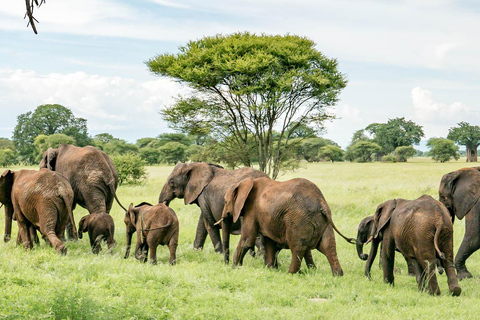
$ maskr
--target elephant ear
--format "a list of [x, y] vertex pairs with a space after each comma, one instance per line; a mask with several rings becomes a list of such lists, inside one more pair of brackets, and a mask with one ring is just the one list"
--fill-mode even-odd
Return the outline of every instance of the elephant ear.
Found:
[[[228, 194], [225, 195], [225, 199], [230, 199], [233, 203], [233, 220], [234, 224], [239, 218], [246, 201], [253, 187], [253, 178], [246, 178], [238, 183], [236, 186], [229, 190]], [[224, 205], [227, 206], [227, 203]]]
[[472, 209], [479, 201], [480, 197], [480, 171], [473, 169], [475, 170], [465, 170], [460, 173], [452, 182], [452, 186], [453, 208], [455, 216], [460, 220], [464, 218]]
[[358, 234], [357, 241], [359, 241], [363, 243], [367, 242], [370, 235], [371, 235], [373, 228], [374, 217], [373, 215], [365, 218], [360, 222], [358, 229]]
[[56, 159], [57, 159], [58, 149], [48, 148], [44, 153], [42, 157], [42, 159], [40, 163], [40, 168], [46, 168], [50, 170], [55, 171]]
[[130, 218], [130, 222], [135, 226], [136, 226], [137, 217], [137, 213], [138, 213], [136, 209], [134, 207], [132, 202], [128, 208], [128, 213]]
[[392, 200], [389, 200], [385, 202], [378, 206], [373, 219], [373, 224], [374, 226], [372, 230], [372, 234], [374, 235], [374, 238], [378, 238], [380, 233], [388, 224], [390, 222], [391, 216], [396, 207], [396, 199]]
[[10, 170], [5, 170], [2, 174], [0, 178], [0, 200], [3, 204], [12, 202], [11, 201], [11, 192], [13, 184], [13, 176], [14, 172]]
[[184, 196], [184, 204], [191, 204], [196, 200], [203, 190], [213, 178], [214, 175], [213, 170], [208, 164], [204, 163], [193, 163], [185, 166], [184, 170], [184, 174], [188, 182], [187, 183]]
[[78, 231], [81, 233], [83, 232], [84, 233], [88, 231], [88, 221], [90, 217], [91, 216], [87, 215], [83, 217], [82, 217], [79, 223]]

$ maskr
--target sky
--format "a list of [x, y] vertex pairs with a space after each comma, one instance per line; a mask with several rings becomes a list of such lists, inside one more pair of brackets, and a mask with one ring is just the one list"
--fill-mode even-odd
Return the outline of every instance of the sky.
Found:
[[0, 137], [11, 138], [18, 116], [44, 104], [60, 104], [71, 109], [76, 117], [86, 118], [90, 135], [106, 132], [131, 142], [143, 137], [153, 137], [166, 132], [173, 132], [161, 118], [159, 110], [172, 104], [177, 96], [190, 92], [188, 88], [171, 79], [158, 77], [150, 73], [144, 62], [161, 53], [178, 53], [178, 48], [190, 41], [213, 35], [247, 31], [258, 34], [294, 34], [307, 37], [316, 43], [316, 48], [327, 56], [338, 60], [340, 71], [346, 75], [348, 83], [334, 109], [337, 119], [329, 123], [324, 137], [335, 141], [344, 148], [348, 146], [354, 132], [374, 122], [383, 123], [399, 116], [423, 126], [426, 138], [447, 136], [449, 128], [462, 121], [480, 125], [480, 43], [478, 33], [480, 29], [480, 2], [473, 0], [334, 0], [274, 0], [223, 1], [215, 0], [138, 0], [134, 1], [118, 0], [49, 0], [34, 12], [37, 23], [38, 36], [26, 25], [24, 0], [2, 0], [0, 7]]

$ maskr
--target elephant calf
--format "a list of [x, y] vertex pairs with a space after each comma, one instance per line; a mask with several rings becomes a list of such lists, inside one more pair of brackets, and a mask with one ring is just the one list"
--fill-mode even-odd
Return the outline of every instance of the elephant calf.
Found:
[[179, 228], [179, 224], [178, 219], [174, 211], [163, 203], [160, 203], [154, 206], [145, 202], [143, 202], [134, 207], [131, 203], [125, 215], [124, 221], [126, 225], [126, 239], [127, 245], [124, 259], [129, 256], [131, 241], [133, 233], [137, 231], [137, 241], [135, 251], [135, 257], [139, 260], [146, 262], [149, 248], [150, 250], [150, 262], [156, 265], [156, 251], [158, 245], [169, 245], [170, 257], [169, 263], [172, 265], [176, 263], [176, 249], [178, 244]]
[[[20, 170], [16, 172], [7, 169], [0, 177], [0, 200], [5, 206], [5, 238], [10, 237], [11, 227], [13, 215], [15, 213], [19, 229], [19, 236], [17, 241], [22, 241], [25, 248], [32, 248], [36, 237], [36, 230], [40, 231], [44, 239], [52, 245], [59, 254], [67, 254], [67, 249], [60, 239], [63, 237], [67, 221], [73, 222], [72, 208], [74, 195], [71, 187], [67, 180], [61, 175], [46, 169], [42, 169], [38, 171], [30, 170]], [[73, 226], [75, 236], [77, 232]]]
[[111, 249], [116, 243], [114, 239], [114, 235], [115, 227], [113, 218], [109, 214], [103, 213], [101, 214], [90, 214], [83, 217], [81, 219], [79, 222], [78, 233], [78, 237], [81, 239], [84, 232], [88, 232], [93, 253], [98, 254], [102, 250], [101, 243], [103, 240], [107, 242], [108, 249]]
[[394, 267], [395, 249], [401, 252], [409, 263], [413, 265], [419, 289], [423, 290], [428, 285], [429, 293], [439, 295], [440, 291], [435, 274], [435, 267], [438, 258], [445, 270], [448, 280], [449, 289], [452, 295], [457, 296], [461, 294], [461, 289], [458, 282], [453, 263], [453, 225], [448, 211], [442, 203], [429, 196], [425, 195], [415, 200], [395, 199], [387, 201], [378, 206], [373, 219], [373, 225], [370, 237], [372, 243], [365, 269], [365, 275], [370, 278], [370, 270], [378, 249], [378, 245], [382, 242], [383, 281], [394, 284]]

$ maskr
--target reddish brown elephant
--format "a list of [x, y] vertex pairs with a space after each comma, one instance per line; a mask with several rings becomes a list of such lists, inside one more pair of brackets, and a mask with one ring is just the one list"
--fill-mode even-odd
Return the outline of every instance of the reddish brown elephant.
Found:
[[179, 227], [178, 219], [174, 211], [163, 203], [153, 206], [145, 201], [134, 207], [131, 203], [126, 213], [124, 220], [126, 227], [127, 245], [124, 259], [129, 256], [131, 241], [133, 233], [137, 232], [137, 240], [135, 252], [135, 257], [140, 260], [146, 262], [149, 249], [150, 251], [150, 262], [155, 265], [157, 261], [156, 254], [158, 245], [169, 245], [170, 257], [169, 264], [176, 264], [176, 250], [178, 245]]
[[[77, 147], [72, 145], [62, 144], [56, 149], [50, 148], [44, 152], [42, 159], [40, 163], [40, 168], [46, 168], [59, 173], [65, 177], [70, 183], [74, 192], [74, 203], [88, 210], [90, 214], [99, 213], [110, 213], [114, 199], [116, 199], [119, 205], [126, 210], [120, 203], [116, 195], [116, 191], [118, 184], [118, 173], [111, 159], [106, 153], [91, 146], [81, 147]], [[72, 237], [70, 226], [68, 224], [67, 229], [69, 238]]]
[[[198, 223], [196, 237], [194, 243], [194, 249], [202, 249], [208, 232], [216, 252], [222, 252], [222, 244], [220, 236], [220, 225], [215, 225], [221, 218], [224, 202], [224, 196], [228, 188], [245, 178], [268, 177], [265, 173], [249, 167], [240, 168], [235, 170], [225, 170], [221, 166], [204, 163], [180, 163], [175, 166], [165, 183], [159, 196], [159, 203], [166, 202], [167, 206], [174, 198], [183, 198], [185, 204], [195, 204], [201, 208], [201, 214]], [[233, 234], [240, 234], [241, 223], [239, 221], [230, 227], [230, 232]], [[263, 251], [261, 241], [257, 241], [261, 251]]]
[[379, 244], [382, 243], [383, 278], [386, 283], [394, 284], [394, 269], [395, 249], [402, 253], [409, 263], [413, 264], [419, 290], [423, 290], [428, 286], [429, 293], [439, 295], [440, 291], [435, 274], [435, 268], [438, 258], [445, 270], [451, 294], [457, 296], [461, 293], [453, 263], [453, 225], [447, 209], [443, 204], [429, 196], [425, 195], [415, 200], [395, 199], [387, 201], [378, 206], [374, 215], [371, 237], [372, 244], [365, 268], [365, 275], [369, 278], [372, 264], [376, 256]]
[[[5, 206], [5, 214], [10, 220], [9, 231], [11, 231], [11, 221], [14, 211], [19, 228], [19, 236], [18, 240], [23, 242], [24, 248], [33, 248], [35, 229], [41, 232], [44, 239], [50, 243], [59, 254], [66, 254], [67, 249], [60, 239], [63, 237], [67, 221], [73, 222], [72, 208], [73, 202], [73, 191], [70, 185], [66, 179], [57, 173], [44, 169], [38, 171], [30, 170], [20, 170], [16, 172], [7, 169], [0, 177], [0, 200]], [[75, 226], [72, 231], [77, 234]]]
[[265, 242], [265, 259], [267, 266], [276, 266], [276, 253], [281, 248], [289, 248], [293, 254], [289, 270], [291, 274], [299, 271], [302, 259], [306, 258], [307, 265], [311, 259], [310, 249], [317, 249], [327, 257], [334, 275], [342, 276], [343, 272], [337, 256], [334, 230], [349, 242], [355, 243], [355, 239], [347, 238], [339, 232], [332, 220], [330, 209], [319, 188], [309, 180], [303, 179], [294, 179], [283, 182], [275, 181], [268, 178], [260, 178], [254, 179], [248, 178], [239, 182], [228, 190], [225, 195], [225, 203], [222, 215], [222, 228], [229, 231], [229, 226], [239, 220], [243, 215], [241, 237], [233, 258], [233, 265], [242, 264], [245, 253], [254, 245], [257, 234], [263, 235]]
[[90, 214], [83, 217], [79, 220], [78, 233], [80, 240], [84, 232], [88, 232], [90, 241], [91, 248], [93, 253], [98, 254], [102, 250], [101, 245], [102, 240], [107, 242], [108, 249], [111, 249], [116, 243], [114, 237], [115, 227], [113, 218], [108, 214], [105, 213], [101, 214]]

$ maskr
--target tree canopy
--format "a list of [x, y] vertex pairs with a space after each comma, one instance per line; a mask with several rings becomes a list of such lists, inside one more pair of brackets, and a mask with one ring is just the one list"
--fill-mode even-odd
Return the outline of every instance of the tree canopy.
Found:
[[[346, 85], [346, 77], [337, 70], [338, 64], [336, 60], [328, 58], [315, 48], [315, 43], [309, 39], [293, 35], [279, 36], [257, 35], [245, 32], [228, 35], [218, 35], [188, 42], [185, 46], [180, 47], [178, 54], [165, 53], [151, 59], [146, 63], [151, 71], [158, 75], [170, 77], [187, 84], [195, 90], [196, 97], [180, 97], [176, 104], [163, 110], [162, 114], [171, 127], [192, 132], [209, 132], [221, 142], [229, 137], [238, 150], [246, 150], [250, 138], [254, 140], [260, 169], [276, 179], [285, 159], [285, 154], [292, 134], [299, 125], [306, 124], [312, 127], [322, 127], [325, 120], [332, 118], [327, 112], [326, 108], [335, 105], [341, 91]], [[243, 165], [251, 165], [249, 156], [243, 160]], [[278, 136], [274, 138], [274, 127], [278, 132]]]
[[444, 162], [448, 161], [452, 158], [458, 160], [460, 156], [458, 152], [459, 147], [455, 145], [454, 141], [448, 139], [440, 138], [430, 138], [427, 142], [427, 146], [430, 147], [429, 156], [433, 159], [438, 162]]
[[406, 146], [411, 146], [414, 144], [418, 144], [424, 135], [423, 128], [411, 120], [407, 120], [404, 117], [400, 118], [389, 119], [387, 123], [372, 123], [364, 129], [373, 135], [373, 141], [379, 145], [382, 149], [381, 151], [385, 154], [392, 153], [397, 147]]
[[21, 160], [29, 163], [33, 163], [37, 155], [37, 151], [34, 145], [34, 141], [37, 136], [41, 134], [46, 135], [52, 135], [58, 133], [62, 133], [75, 138], [75, 144], [79, 146], [84, 146], [92, 143], [88, 135], [86, 121], [85, 119], [75, 117], [70, 109], [57, 104], [47, 104], [38, 106], [33, 112], [31, 111], [18, 116], [12, 139], [16, 150]]
[[460, 145], [466, 146], [467, 162], [477, 162], [477, 150], [480, 143], [480, 125], [473, 126], [466, 122], [459, 122], [457, 127], [450, 128], [447, 138], [451, 140]]

